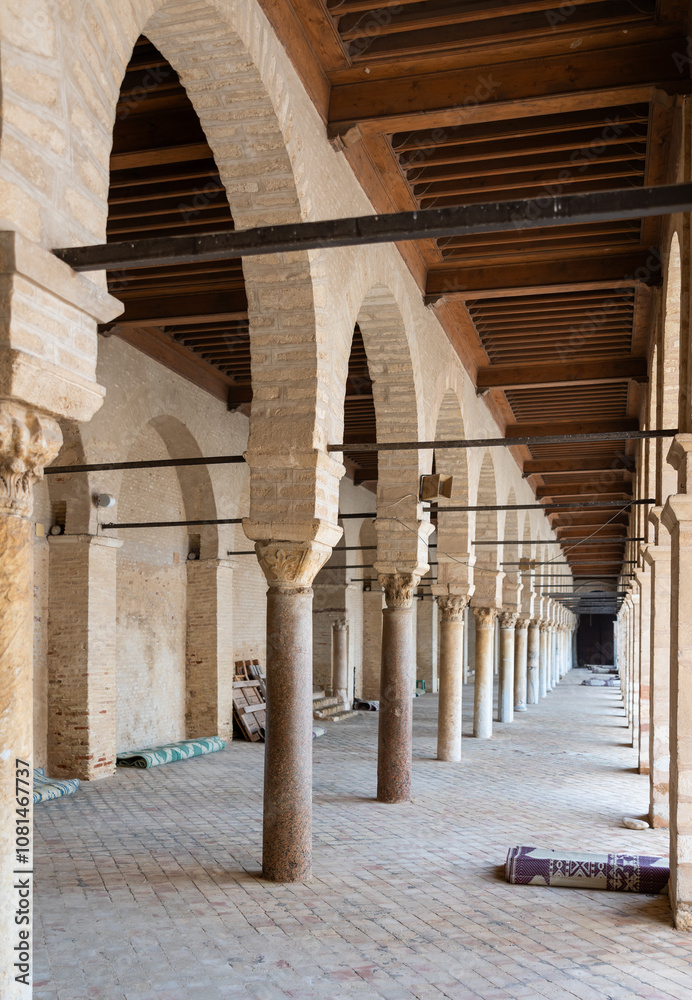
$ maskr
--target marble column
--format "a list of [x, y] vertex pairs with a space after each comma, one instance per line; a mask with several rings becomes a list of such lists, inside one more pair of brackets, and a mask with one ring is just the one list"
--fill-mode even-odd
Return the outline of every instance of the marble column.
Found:
[[311, 876], [312, 764], [312, 581], [331, 553], [325, 543], [257, 542], [255, 548], [269, 586], [267, 596], [267, 666], [266, 670], [267, 716], [264, 779], [263, 878], [278, 882], [304, 881]]
[[[19, 897], [11, 887], [19, 877], [31, 884], [31, 853], [33, 754], [33, 525], [30, 520], [33, 503], [33, 485], [41, 476], [44, 467], [56, 458], [61, 442], [61, 431], [54, 420], [17, 404], [2, 400], [0, 404], [0, 752], [0, 962], [1, 995], [8, 1000], [32, 991], [16, 981], [13, 963], [17, 960], [13, 947], [17, 942], [17, 926], [14, 919]], [[22, 817], [26, 822], [29, 849], [24, 861], [16, 855], [18, 828], [17, 807], [27, 810]]]
[[514, 697], [514, 712], [527, 712], [527, 702], [528, 698], [527, 683], [528, 648], [528, 631], [530, 623], [529, 619], [520, 615], [515, 627]]
[[437, 759], [447, 761], [461, 761], [463, 667], [464, 645], [464, 613], [468, 600], [465, 596], [438, 597], [438, 603], [441, 613], [439, 629], [439, 683]]
[[540, 632], [539, 676], [539, 698], [545, 697], [547, 693], [548, 655], [548, 640], [550, 624], [547, 620], [541, 620], [539, 624]]
[[541, 641], [540, 621], [532, 620], [528, 624], [527, 641], [527, 701], [528, 705], [538, 704], [540, 696], [540, 663]]
[[500, 614], [500, 661], [498, 699], [498, 722], [512, 722], [514, 705], [515, 661], [515, 628], [518, 618], [518, 612], [505, 612]]
[[670, 608], [671, 556], [668, 532], [660, 522], [660, 508], [655, 508], [650, 515], [650, 519], [656, 518], [656, 534], [660, 544], [647, 546], [644, 557], [650, 568], [650, 677], [649, 754], [650, 768], [649, 775], [650, 797], [649, 820], [652, 827], [665, 828], [669, 827], [669, 792], [670, 770], [669, 729], [670, 697]]
[[116, 764], [117, 697], [116, 692], [116, 559], [122, 540], [101, 535], [65, 534], [50, 537], [48, 621], [48, 729], [47, 734], [48, 772], [51, 776], [92, 780], [114, 774]]
[[638, 671], [639, 704], [638, 708], [639, 724], [638, 754], [639, 758], [639, 773], [648, 775], [650, 771], [650, 623], [651, 597], [650, 593], [651, 573], [639, 570], [636, 574], [640, 589], [639, 600], [638, 631], [639, 635], [638, 648], [639, 655], [636, 667]]
[[377, 798], [379, 802], [393, 803], [410, 801], [412, 756], [412, 701], [411, 680], [414, 655], [412, 624], [413, 591], [420, 579], [415, 573], [401, 574], [380, 574], [379, 578], [384, 588], [386, 605], [383, 611], [382, 660], [379, 702], [378, 737]]
[[492, 735], [493, 719], [494, 638], [497, 609], [492, 608], [474, 607], [476, 630], [474, 708], [473, 736], [479, 738], [488, 738]]
[[332, 694], [339, 699], [341, 703], [348, 704], [349, 700], [348, 695], [348, 625], [345, 618], [337, 618], [332, 623]]

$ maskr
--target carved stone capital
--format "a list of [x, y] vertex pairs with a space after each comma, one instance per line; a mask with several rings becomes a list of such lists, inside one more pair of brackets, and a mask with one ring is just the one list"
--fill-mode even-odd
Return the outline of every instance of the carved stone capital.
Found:
[[33, 484], [42, 478], [44, 467], [52, 462], [59, 452], [62, 442], [62, 433], [55, 419], [9, 401], [0, 401], [0, 512], [29, 517], [33, 507]]
[[346, 631], [348, 627], [347, 620], [346, 618], [338, 618], [332, 621], [332, 629], [335, 631]]
[[512, 612], [504, 612], [500, 614], [500, 628], [504, 630], [513, 630], [517, 623], [519, 617], [518, 613]]
[[386, 603], [388, 608], [410, 608], [413, 601], [413, 591], [420, 581], [420, 577], [414, 573], [395, 574], [378, 574], [378, 581], [384, 587]]
[[493, 627], [498, 613], [497, 608], [489, 608], [477, 607], [473, 609], [476, 620], [476, 625], [479, 627]]
[[540, 619], [538, 624], [540, 631], [545, 632], [549, 631], [552, 627], [552, 622], [547, 619]]
[[527, 630], [530, 624], [532, 623], [530, 618], [520, 616], [517, 620], [515, 627], [517, 629], [523, 630]]
[[450, 596], [438, 597], [438, 605], [441, 610], [441, 617], [443, 622], [459, 622], [463, 621], [463, 615], [469, 599], [467, 595], [454, 595]]
[[255, 549], [260, 565], [271, 588], [293, 592], [308, 592], [316, 575], [331, 555], [331, 547], [314, 542], [301, 545], [288, 541], [272, 541], [270, 542], [256, 542]]

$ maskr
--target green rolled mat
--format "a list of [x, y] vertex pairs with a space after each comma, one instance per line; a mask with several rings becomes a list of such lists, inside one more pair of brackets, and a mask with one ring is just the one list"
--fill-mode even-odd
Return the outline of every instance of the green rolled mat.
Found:
[[222, 750], [226, 746], [226, 742], [218, 736], [188, 740], [128, 752], [118, 753], [116, 757], [116, 764], [120, 767], [149, 768], [176, 761], [207, 754]]
[[72, 794], [77, 790], [81, 783], [79, 779], [66, 779], [50, 778], [46, 777], [44, 768], [34, 769], [33, 782], [33, 804], [58, 798]]

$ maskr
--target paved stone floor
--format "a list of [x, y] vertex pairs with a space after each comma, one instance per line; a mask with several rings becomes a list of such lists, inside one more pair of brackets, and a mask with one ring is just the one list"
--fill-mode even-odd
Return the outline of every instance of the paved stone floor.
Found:
[[[667, 853], [666, 832], [623, 829], [621, 816], [645, 813], [648, 779], [637, 774], [617, 691], [577, 686], [584, 672], [574, 670], [553, 693], [510, 725], [497, 725], [492, 741], [464, 740], [462, 764], [435, 761], [436, 698], [429, 695], [414, 702], [414, 802], [393, 807], [375, 803], [376, 714], [332, 726], [314, 745], [314, 881], [307, 885], [274, 885], [259, 880], [262, 746], [235, 742], [222, 753], [141, 772], [122, 770], [113, 778], [83, 788], [75, 797], [42, 805], [36, 810], [37, 896], [34, 1000], [279, 1000], [287, 997], [302, 1000], [408, 1000], [511, 1000], [515, 998], [692, 1000], [692, 937], [672, 930], [667, 897], [507, 885], [500, 874], [507, 848], [518, 843], [558, 848]], [[465, 732], [470, 732], [471, 688], [465, 689]]]

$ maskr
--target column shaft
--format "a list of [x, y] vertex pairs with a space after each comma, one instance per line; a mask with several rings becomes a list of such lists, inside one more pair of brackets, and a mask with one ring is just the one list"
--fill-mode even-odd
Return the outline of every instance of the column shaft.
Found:
[[309, 878], [311, 871], [312, 761], [312, 590], [286, 590], [270, 587], [267, 599], [267, 724], [264, 784], [263, 876], [273, 881], [301, 881]]
[[669, 798], [670, 764], [669, 731], [670, 695], [670, 548], [661, 546], [649, 546], [647, 558], [651, 565], [650, 612], [650, 727], [649, 735], [650, 755], [650, 822], [653, 827], [664, 828], [669, 826]]
[[515, 648], [515, 627], [518, 616], [516, 613], [505, 613], [500, 616], [500, 660], [498, 702], [498, 722], [513, 722], [514, 696]]
[[438, 603], [442, 612], [439, 628], [439, 683], [437, 759], [447, 761], [457, 761], [461, 760], [462, 724], [463, 661], [464, 651], [464, 623], [463, 618], [466, 598], [452, 598], [439, 598]]
[[527, 704], [538, 704], [540, 695], [540, 660], [541, 634], [539, 622], [530, 621], [527, 633]]
[[337, 619], [332, 624], [332, 693], [344, 704], [348, 703], [348, 627], [345, 619]]
[[493, 717], [494, 642], [496, 610], [491, 608], [475, 608], [476, 630], [474, 705], [474, 715], [473, 736], [479, 738], [488, 738], [492, 735]]
[[412, 607], [388, 607], [383, 610], [382, 657], [378, 735], [378, 768], [377, 795], [378, 801], [392, 803], [410, 801], [411, 784], [412, 740], [412, 704], [411, 681], [413, 653], [412, 618]]
[[539, 697], [545, 697], [547, 693], [548, 650], [548, 627], [546, 623], [541, 623], [540, 630], [540, 646], [539, 669]]
[[527, 684], [528, 638], [529, 621], [525, 619], [520, 619], [515, 628], [515, 652], [514, 675], [514, 712], [523, 712], [527, 710], [527, 701], [528, 697]]

